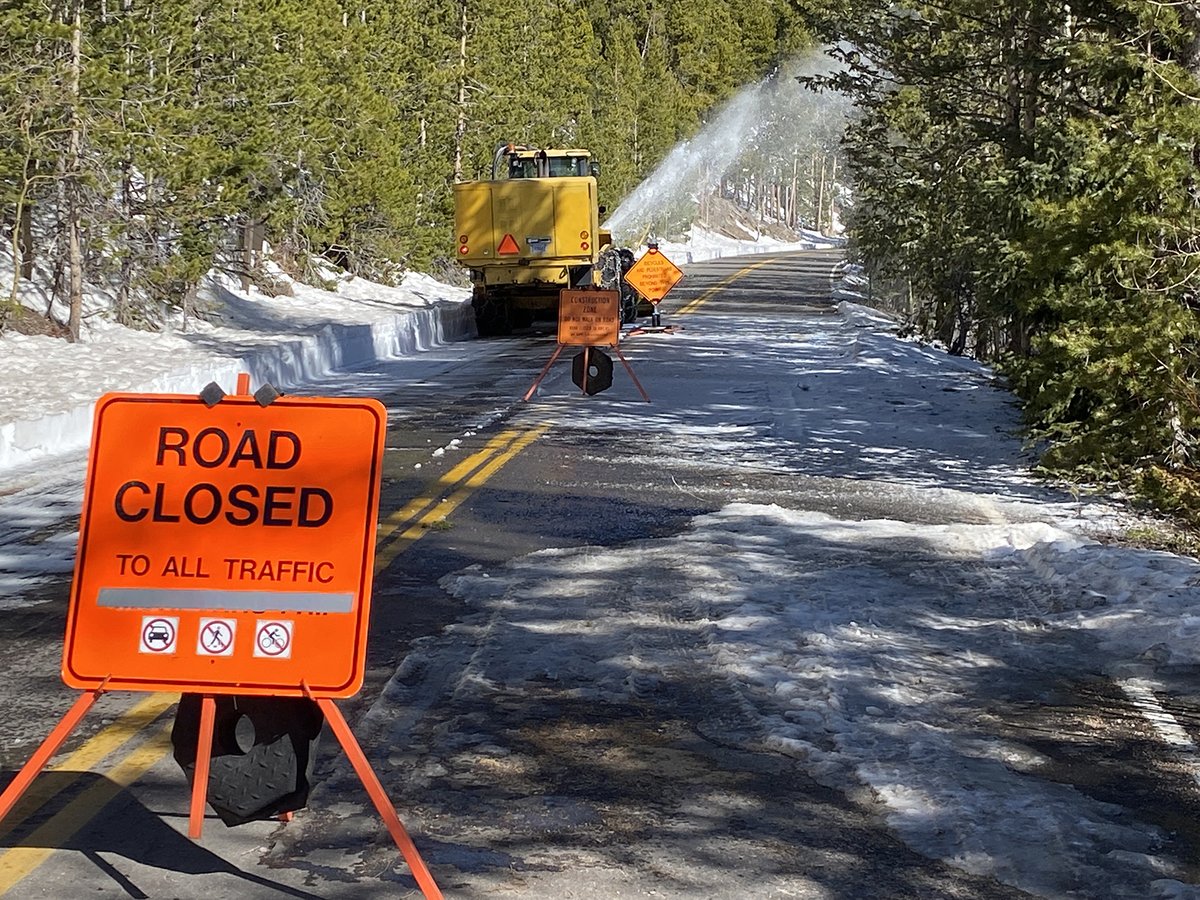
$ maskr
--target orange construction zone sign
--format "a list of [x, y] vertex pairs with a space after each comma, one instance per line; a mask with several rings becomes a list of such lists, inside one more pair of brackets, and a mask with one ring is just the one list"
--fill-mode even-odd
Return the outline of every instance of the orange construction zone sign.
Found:
[[579, 290], [563, 289], [560, 295], [557, 343], [564, 345], [579, 346], [612, 346], [618, 343], [621, 328], [618, 292], [605, 290]]
[[68, 686], [90, 690], [176, 690], [281, 696], [348, 697], [359, 691], [363, 678], [386, 415], [383, 405], [372, 399], [281, 398], [264, 408], [250, 396], [229, 396], [212, 406], [192, 395], [107, 394], [97, 402], [61, 671]]

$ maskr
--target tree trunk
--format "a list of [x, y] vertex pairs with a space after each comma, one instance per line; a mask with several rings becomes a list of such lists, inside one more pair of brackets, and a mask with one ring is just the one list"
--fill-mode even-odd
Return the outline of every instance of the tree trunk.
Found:
[[261, 262], [263, 249], [265, 242], [265, 233], [266, 223], [261, 219], [248, 215], [243, 218], [240, 230], [241, 267], [240, 278], [240, 283], [243, 293], [248, 292], [252, 283], [251, 275], [255, 269]]
[[16, 198], [15, 222], [11, 235], [12, 270], [13, 274], [9, 302], [14, 306], [18, 303], [19, 287], [22, 280], [32, 277], [33, 259], [31, 202], [29, 196], [34, 177], [32, 125], [28, 117], [23, 115], [20, 119], [19, 125], [25, 148], [25, 158], [22, 168], [23, 176]]
[[836, 181], [838, 161], [837, 156], [833, 155], [831, 158], [831, 168], [829, 180], [828, 203], [828, 218], [830, 230], [832, 234], [834, 221], [834, 207], [836, 194], [834, 190], [834, 185]]
[[186, 286], [181, 300], [182, 312], [182, 318], [181, 331], [188, 332], [189, 322], [194, 316], [199, 285], [195, 282], [189, 282]]
[[823, 223], [823, 217], [825, 201], [825, 183], [826, 161], [825, 156], [822, 154], [820, 158], [820, 169], [816, 179], [816, 183], [815, 214], [816, 218], [815, 229], [820, 234], [824, 234]]
[[468, 16], [466, 0], [460, 0], [459, 71], [457, 105], [457, 116], [454, 137], [454, 156], [453, 173], [455, 183], [463, 181], [464, 142], [468, 123], [467, 118], [467, 82]]
[[789, 227], [794, 229], [797, 224], [797, 201], [798, 165], [798, 154], [793, 154], [793, 161], [791, 183], [791, 187], [789, 197], [789, 206], [787, 218], [787, 223]]
[[20, 265], [21, 277], [26, 280], [32, 279], [33, 275], [35, 258], [32, 222], [32, 204], [26, 202], [22, 207], [16, 227], [19, 235], [20, 259]]
[[68, 332], [69, 340], [76, 343], [80, 338], [83, 294], [83, 266], [81, 240], [81, 228], [80, 167], [82, 136], [82, 127], [80, 111], [81, 45], [81, 0], [74, 0], [72, 11], [72, 27], [70, 69], [70, 85], [71, 121], [68, 154], [67, 193], [67, 222], [70, 281]]

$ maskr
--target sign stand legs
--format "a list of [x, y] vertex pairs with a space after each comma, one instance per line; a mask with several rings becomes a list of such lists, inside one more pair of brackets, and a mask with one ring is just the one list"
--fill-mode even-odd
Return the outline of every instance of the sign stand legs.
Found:
[[[350, 729], [336, 704], [330, 698], [315, 698], [411, 871], [426, 900], [443, 900], [443, 896]], [[98, 689], [81, 694], [0, 796], [0, 822], [4, 819], [104, 691]], [[201, 716], [189, 820], [189, 837], [195, 839], [201, 837], [214, 731], [216, 703], [213, 695], [203, 695], [201, 703]]]
[[401, 852], [426, 900], [442, 900], [443, 896], [398, 816], [392, 804], [336, 704], [330, 698], [317, 698], [317, 702], [378, 811], [394, 841]]
[[523, 398], [525, 402], [529, 401], [553, 364], [557, 359], [566, 345], [559, 343], [552, 355], [531, 386]]
[[202, 836], [204, 813], [210, 769], [216, 706], [214, 696], [206, 694], [202, 696], [198, 743], [194, 770], [189, 821], [189, 838], [198, 839]]
[[620, 350], [619, 345], [614, 345], [613, 348], [619, 358], [625, 367], [630, 376], [644, 400], [648, 403], [652, 402], [650, 398], [640, 383], [627, 359]]
[[[529, 401], [552, 366], [567, 345], [558, 342], [553, 353], [523, 398], [525, 402]], [[637, 388], [643, 399], [648, 403], [652, 402], [650, 398], [637, 378], [629, 362], [621, 352], [618, 344], [612, 344], [610, 348], [615, 351]], [[584, 357], [584, 368], [582, 391], [587, 394], [587, 380], [589, 376], [589, 352], [592, 347], [584, 345], [583, 349]]]
[[4, 819], [28, 788], [32, 782], [44, 768], [90, 708], [103, 693], [100, 688], [80, 695], [72, 706], [38, 748], [33, 755], [0, 796], [0, 822]]

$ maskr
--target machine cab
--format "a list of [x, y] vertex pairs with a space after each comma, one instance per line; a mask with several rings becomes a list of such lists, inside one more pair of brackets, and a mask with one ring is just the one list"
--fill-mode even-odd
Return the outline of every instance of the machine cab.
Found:
[[500, 163], [506, 159], [507, 169], [505, 176], [509, 179], [550, 178], [561, 177], [599, 177], [600, 168], [598, 163], [592, 162], [590, 151], [579, 149], [545, 150], [513, 145], [501, 145], [496, 154], [493, 165], [493, 180], [500, 176]]

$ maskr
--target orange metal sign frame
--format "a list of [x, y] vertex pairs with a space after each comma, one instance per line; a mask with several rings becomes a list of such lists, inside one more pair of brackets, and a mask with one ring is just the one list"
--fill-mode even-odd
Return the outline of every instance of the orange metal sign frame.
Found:
[[229, 396], [212, 406], [191, 395], [106, 394], [97, 402], [61, 671], [67, 685], [86, 690], [155, 690], [345, 698], [359, 691], [363, 678], [386, 419], [386, 409], [374, 399], [281, 398], [263, 408], [250, 396]]
[[559, 345], [582, 346], [615, 346], [619, 340], [621, 328], [618, 291], [564, 289], [560, 293], [558, 328], [558, 341]]
[[660, 253], [655, 247], [651, 247], [629, 270], [625, 275], [625, 281], [629, 284], [649, 302], [657, 304], [670, 292], [683, 276], [683, 272], [672, 262]]

